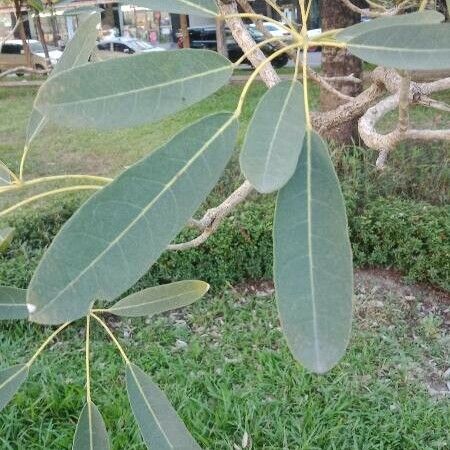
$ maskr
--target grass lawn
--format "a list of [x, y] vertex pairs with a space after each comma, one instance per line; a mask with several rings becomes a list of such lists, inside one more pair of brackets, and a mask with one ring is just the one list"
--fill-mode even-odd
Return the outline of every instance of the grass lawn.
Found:
[[[366, 450], [428, 450], [450, 448], [450, 408], [447, 396], [435, 394], [445, 389], [443, 373], [448, 367], [448, 299], [431, 291], [385, 284], [384, 276], [360, 277], [356, 292], [354, 329], [349, 352], [340, 365], [324, 377], [311, 376], [294, 363], [280, 332], [275, 303], [270, 289], [250, 293], [243, 288], [231, 288], [217, 296], [209, 296], [186, 310], [145, 320], [120, 321], [116, 319], [108, 321], [126, 348], [132, 361], [151, 374], [164, 390], [202, 447], [206, 449], [241, 449], [244, 434], [249, 434], [252, 449], [293, 450]], [[0, 450], [52, 450], [69, 449], [84, 396], [84, 323], [80, 321], [63, 333], [34, 366], [28, 381], [11, 403], [0, 415]], [[112, 176], [160, 145], [183, 127], [209, 113], [234, 109], [242, 87], [233, 85], [223, 89], [208, 99], [160, 123], [106, 133], [49, 128], [34, 144], [27, 166], [27, 178], [65, 173], [86, 173]], [[369, 184], [376, 185], [380, 195], [403, 195], [438, 203], [446, 202], [448, 184], [445, 149], [440, 143], [425, 146], [404, 145], [393, 154], [390, 167], [382, 175], [373, 170], [374, 154], [355, 147], [334, 153], [343, 180], [353, 186], [358, 196]], [[99, 326], [93, 326], [93, 399], [102, 410], [115, 450], [144, 449], [132, 417], [124, 389], [123, 364]], [[12, 90], [0, 89], [0, 158], [16, 171], [23, 147], [25, 127], [36, 90], [23, 88]], [[27, 323], [1, 322], [0, 327], [0, 369], [26, 361], [51, 330]], [[449, 116], [414, 107], [411, 120], [418, 125], [446, 126]], [[255, 84], [243, 113], [240, 143], [256, 103], [266, 89], [260, 84]], [[239, 173], [235, 158], [214, 195], [221, 198], [238, 182]], [[317, 107], [318, 93], [314, 87], [311, 95], [313, 107]], [[381, 126], [387, 130], [395, 118], [393, 113]], [[449, 102], [449, 92], [438, 97]]]
[[[356, 318], [349, 352], [340, 365], [325, 376], [314, 376], [307, 373], [293, 361], [279, 329], [274, 299], [267, 286], [251, 294], [241, 289], [230, 290], [219, 297], [204, 299], [188, 309], [146, 320], [108, 321], [134, 362], [154, 377], [166, 393], [202, 447], [206, 449], [240, 449], [244, 432], [249, 434], [253, 449], [284, 449], [427, 450], [449, 448], [450, 412], [448, 397], [430, 394], [430, 390], [446, 387], [441, 374], [448, 366], [448, 339], [445, 335], [445, 304], [430, 291], [424, 292], [391, 284], [383, 286], [387, 279], [360, 275], [356, 294]], [[83, 320], [63, 333], [34, 366], [28, 381], [0, 416], [0, 449], [69, 449], [84, 396], [84, 371]], [[120, 357], [101, 329], [95, 324], [93, 332], [93, 399], [102, 410], [115, 450], [144, 449], [125, 394], [123, 366]], [[4, 322], [1, 327], [0, 342], [1, 368], [27, 360], [50, 330], [33, 325]]]

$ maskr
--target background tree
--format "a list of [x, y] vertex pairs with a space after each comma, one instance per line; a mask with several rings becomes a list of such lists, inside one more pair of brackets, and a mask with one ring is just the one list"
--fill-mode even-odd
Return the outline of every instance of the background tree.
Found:
[[21, 0], [14, 0], [14, 4], [16, 19], [19, 23], [18, 28], [18, 32], [23, 44], [24, 52], [27, 66], [31, 68], [31, 52], [27, 42], [27, 38], [25, 29], [23, 16], [22, 9], [22, 4]]
[[[356, 78], [360, 79], [362, 74], [362, 61], [358, 58], [348, 53], [346, 49], [326, 46], [322, 48], [322, 72], [327, 77], [344, 77], [353, 74]], [[322, 24], [322, 31], [325, 32], [331, 30], [344, 28], [361, 22], [361, 14], [356, 11], [351, 11], [344, 3], [334, 0], [320, 0], [320, 13]], [[353, 119], [327, 131], [325, 136], [339, 143], [349, 143], [357, 134], [357, 117]], [[342, 104], [343, 100], [322, 87], [320, 99], [321, 111], [327, 111], [332, 110]], [[362, 92], [362, 84], [352, 80], [347, 81], [336, 81], [333, 83], [334, 87], [344, 94], [352, 97], [356, 96]], [[354, 4], [360, 7], [367, 7], [365, 0], [359, 0]]]

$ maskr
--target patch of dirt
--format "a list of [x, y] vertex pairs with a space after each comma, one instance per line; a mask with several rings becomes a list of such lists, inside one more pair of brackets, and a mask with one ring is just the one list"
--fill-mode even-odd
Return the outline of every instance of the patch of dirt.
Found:
[[[450, 293], [425, 284], [406, 284], [400, 272], [386, 269], [363, 269], [355, 271], [355, 294], [369, 294], [374, 297], [383, 298], [387, 296], [399, 297], [404, 299], [411, 304], [417, 299], [420, 299], [422, 314], [433, 314], [439, 316], [442, 320], [443, 325], [446, 331], [450, 331]], [[271, 296], [274, 292], [274, 285], [272, 281], [264, 280], [250, 280], [234, 286], [234, 288], [240, 295], [254, 295], [258, 297]], [[378, 302], [379, 307], [383, 306]]]
[[106, 174], [111, 173], [113, 168], [109, 162], [105, 160], [104, 156], [90, 153], [89, 154], [72, 152], [61, 152], [58, 158], [58, 163], [47, 163], [47, 165], [56, 165], [59, 167], [70, 168], [71, 173], [94, 174], [94, 175], [106, 173]]
[[[400, 273], [392, 270], [378, 269], [365, 269], [355, 271], [355, 315], [357, 319], [359, 328], [363, 330], [376, 330], [382, 327], [390, 329], [394, 329], [399, 326], [406, 332], [402, 339], [407, 339], [421, 347], [422, 356], [419, 361], [410, 361], [407, 368], [407, 378], [418, 381], [426, 386], [431, 396], [436, 397], [450, 397], [450, 369], [449, 365], [442, 367], [442, 360], [439, 365], [432, 355], [427, 343], [434, 340], [442, 341], [444, 346], [450, 330], [450, 293], [425, 284], [407, 284]], [[241, 295], [250, 295], [258, 297], [272, 296], [274, 292], [273, 281], [252, 280], [234, 286], [234, 290]]]

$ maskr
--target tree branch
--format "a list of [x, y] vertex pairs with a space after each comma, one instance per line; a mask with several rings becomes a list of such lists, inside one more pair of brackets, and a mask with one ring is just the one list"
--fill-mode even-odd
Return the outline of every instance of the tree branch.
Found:
[[[332, 86], [329, 82], [338, 81], [351, 81], [356, 82], [357, 78], [353, 77], [346, 80], [336, 80], [330, 77], [330, 78], [323, 77], [308, 66], [307, 71], [308, 78], [320, 85], [320, 86], [342, 100], [347, 101], [351, 100], [353, 97], [344, 94]], [[255, 25], [256, 29], [262, 33], [267, 40], [274, 36], [264, 27], [262, 19], [252, 19]], [[247, 0], [237, 0], [244, 12], [251, 14], [255, 14], [255, 12]], [[286, 43], [281, 40], [279, 40], [273, 44], [279, 49], [286, 47]], [[291, 60], [296, 61], [296, 51], [287, 51], [286, 53]], [[300, 69], [302, 68], [301, 60], [298, 63]]]
[[[391, 16], [400, 14], [405, 8], [401, 4], [394, 7], [390, 9], [383, 8], [383, 10], [381, 6], [373, 9], [377, 9], [380, 11], [374, 11], [368, 8], [361, 8], [353, 4], [351, 0], [340, 0], [347, 8], [356, 13], [369, 17], [374, 18], [386, 16]], [[371, 5], [373, 8], [373, 1]]]
[[[377, 168], [383, 169], [390, 151], [400, 142], [406, 140], [421, 140], [425, 141], [436, 140], [450, 141], [450, 130], [426, 130], [410, 129], [408, 109], [410, 104], [419, 103], [424, 95], [436, 92], [448, 89], [450, 85], [450, 77], [432, 82], [426, 83], [411, 82], [408, 74], [402, 77], [398, 73], [391, 69], [377, 68], [373, 73], [374, 77], [384, 84], [387, 90], [392, 94], [368, 109], [364, 115], [360, 118], [358, 126], [361, 138], [368, 147], [378, 151], [379, 155], [377, 162]], [[395, 130], [386, 134], [379, 133], [376, 129], [376, 124], [388, 113], [399, 107], [399, 122]]]
[[[361, 116], [359, 127], [362, 139], [370, 147], [380, 152], [377, 164], [382, 167], [385, 163], [389, 152], [401, 139], [442, 140], [449, 140], [450, 130], [424, 130], [408, 129], [409, 124], [407, 110], [409, 104], [429, 102], [429, 106], [444, 110], [449, 106], [429, 98], [431, 93], [450, 88], [450, 78], [443, 79], [427, 83], [416, 83], [409, 80], [403, 81], [402, 96], [405, 102], [399, 113], [401, 123], [394, 132], [383, 135], [375, 131], [376, 123], [387, 113], [398, 107], [400, 102], [400, 87], [403, 79], [395, 70], [379, 67], [371, 73], [372, 84], [363, 92], [355, 97], [346, 96], [335, 89], [330, 83], [343, 80], [324, 78], [308, 67], [308, 77], [347, 102], [332, 111], [312, 113], [312, 125], [319, 133]], [[169, 250], [180, 251], [200, 246], [216, 231], [223, 220], [236, 206], [245, 201], [254, 190], [250, 182], [246, 181], [219, 206], [209, 209], [200, 220], [191, 219], [187, 225], [201, 230], [201, 234], [191, 241], [168, 246]], [[249, 52], [249, 59], [256, 68], [266, 58], [260, 49], [253, 49], [255, 43], [241, 19], [237, 17], [225, 19], [232, 32], [233, 36], [244, 52]], [[270, 64], [259, 75], [268, 88], [280, 82], [280, 78]], [[221, 15], [237, 14], [236, 0], [223, 0], [218, 2]], [[263, 26], [260, 21], [255, 21], [256, 28], [268, 38], [274, 37]], [[245, 12], [253, 14], [253, 10], [246, 0], [237, 0]], [[351, 75], [344, 81], [362, 82]], [[406, 1], [397, 6], [396, 10], [400, 11], [406, 6]], [[287, 45], [283, 41], [278, 41], [279, 49]], [[387, 91], [391, 96], [381, 99]], [[295, 60], [295, 55], [288, 55]], [[342, 0], [345, 4], [351, 2]], [[392, 10], [386, 10], [392, 15]]]
[[0, 73], [0, 79], [12, 74], [19, 73], [24, 73], [37, 74], [44, 75], [49, 73], [51, 71], [47, 70], [40, 70], [32, 68], [25, 66], [19, 66], [21, 67], [12, 68]]
[[[231, 31], [234, 38], [238, 44], [245, 53], [249, 52], [248, 59], [255, 68], [263, 62], [267, 58], [259, 47], [253, 51], [252, 50], [256, 43], [244, 25], [241, 18], [237, 17], [232, 18], [227, 18], [226, 22]], [[268, 87], [272, 87], [281, 81], [278, 75], [271, 64], [266, 64], [261, 71], [260, 75]], [[227, 4], [221, 0], [219, 0], [218, 3], [220, 13], [224, 16], [238, 14], [238, 10], [235, 0], [227, 0]]]
[[202, 219], [198, 220], [194, 219], [190, 221], [190, 225], [198, 228], [203, 231], [198, 237], [188, 242], [177, 244], [168, 245], [168, 250], [181, 251], [200, 246], [216, 231], [225, 217], [229, 215], [232, 210], [238, 205], [246, 200], [247, 198], [254, 190], [251, 184], [246, 180], [242, 185], [229, 196], [223, 203], [216, 207], [208, 210], [205, 214]]

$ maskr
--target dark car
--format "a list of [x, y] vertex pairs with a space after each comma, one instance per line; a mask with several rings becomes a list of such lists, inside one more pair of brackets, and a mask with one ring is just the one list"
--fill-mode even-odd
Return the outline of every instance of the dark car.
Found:
[[[190, 46], [194, 49], [208, 49], [217, 51], [216, 27], [193, 27], [189, 28]], [[228, 58], [233, 62], [237, 61], [244, 53], [232, 36], [231, 31], [227, 28], [225, 31], [225, 37], [228, 53]], [[285, 66], [288, 61], [287, 55], [283, 54], [273, 60], [273, 65], [278, 68]], [[264, 40], [264, 35], [257, 30], [247, 27], [248, 30], [257, 44]], [[268, 44], [260, 48], [267, 57], [276, 51], [276, 47]], [[243, 62], [246, 64], [251, 64], [247, 59]]]

